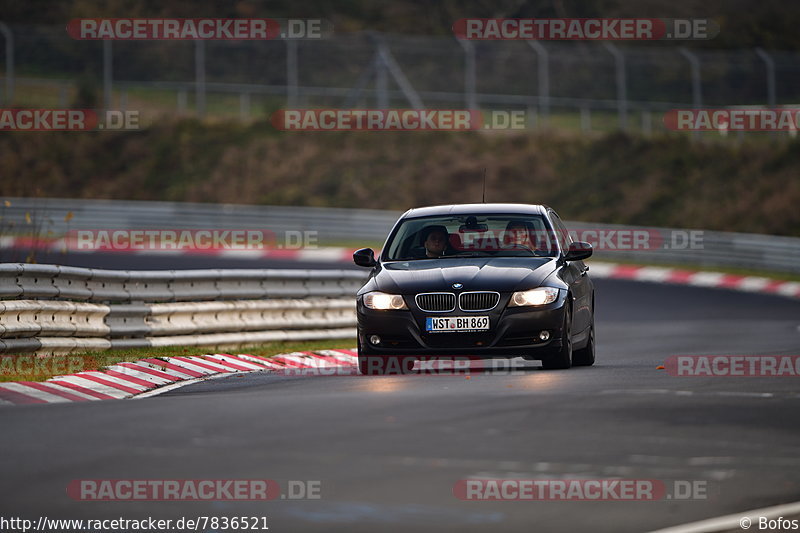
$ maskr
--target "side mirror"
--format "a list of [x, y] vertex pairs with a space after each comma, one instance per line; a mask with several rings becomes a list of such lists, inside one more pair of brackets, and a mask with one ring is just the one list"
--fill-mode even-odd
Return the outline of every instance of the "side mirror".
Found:
[[355, 264], [359, 266], [366, 267], [374, 267], [377, 263], [375, 259], [373, 250], [369, 248], [364, 248], [358, 250], [353, 253], [353, 259]]
[[591, 256], [593, 252], [592, 245], [587, 242], [572, 242], [564, 258], [567, 261], [583, 260]]

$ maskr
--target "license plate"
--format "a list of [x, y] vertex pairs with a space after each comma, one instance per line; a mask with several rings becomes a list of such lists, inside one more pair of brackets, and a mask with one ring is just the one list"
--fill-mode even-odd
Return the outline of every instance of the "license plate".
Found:
[[426, 331], [430, 333], [441, 332], [469, 332], [486, 331], [490, 329], [489, 316], [467, 316], [465, 317], [426, 317]]

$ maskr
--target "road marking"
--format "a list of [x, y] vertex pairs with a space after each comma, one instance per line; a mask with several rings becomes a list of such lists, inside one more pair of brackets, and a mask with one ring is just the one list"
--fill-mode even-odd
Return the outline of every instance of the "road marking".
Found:
[[205, 376], [175, 383], [136, 395], [131, 397], [131, 399], [141, 399], [156, 396], [182, 387], [188, 385], [205, 381], [231, 376], [233, 374], [227, 373], [220, 373], [222, 374], [217, 374]]
[[[793, 514], [800, 513], [800, 501], [788, 504], [740, 512], [691, 523], [681, 525], [652, 531], [649, 533], [707, 533], [722, 532], [730, 530], [744, 531], [741, 525], [741, 520], [746, 517], [752, 521], [755, 516], [757, 521], [757, 517], [765, 517], [769, 519]], [[760, 528], [754, 523], [751, 525], [756, 525], [755, 530]]]
[[800, 393], [792, 392], [781, 393], [763, 392], [725, 391], [712, 391], [704, 392], [680, 390], [658, 389], [609, 389], [600, 391], [600, 394], [612, 394], [645, 395], [659, 395], [690, 396], [719, 397], [752, 398], [760, 398], [764, 399], [775, 398], [800, 398]]

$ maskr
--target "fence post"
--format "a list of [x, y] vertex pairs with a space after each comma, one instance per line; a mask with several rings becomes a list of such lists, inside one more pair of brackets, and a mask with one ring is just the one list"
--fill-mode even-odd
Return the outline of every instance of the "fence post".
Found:
[[464, 51], [465, 67], [464, 90], [466, 107], [471, 110], [478, 109], [476, 94], [476, 61], [474, 44], [470, 41], [462, 39], [458, 39], [459, 44], [461, 45]]
[[550, 103], [549, 88], [550, 84], [549, 73], [549, 55], [545, 47], [539, 41], [533, 40], [528, 40], [527, 42], [537, 55], [538, 86], [540, 123], [546, 125], [550, 112]]
[[759, 47], [755, 49], [756, 54], [760, 57], [765, 64], [767, 74], [766, 81], [768, 106], [772, 108], [776, 106], [776, 88], [775, 65], [773, 58], [762, 48]]
[[104, 93], [103, 106], [106, 111], [111, 109], [113, 105], [113, 58], [112, 41], [106, 38], [103, 42], [103, 89]]
[[5, 96], [4, 101], [6, 105], [11, 105], [13, 101], [15, 84], [14, 81], [14, 42], [13, 35], [9, 27], [4, 23], [0, 22], [0, 32], [4, 37], [5, 43], [6, 81]]
[[199, 118], [203, 118], [206, 110], [206, 90], [205, 67], [205, 51], [204, 40], [200, 39], [195, 39], [195, 62], [196, 78], [195, 85], [196, 113]]
[[[696, 110], [702, 107], [702, 93], [700, 67], [700, 63], [696, 54], [684, 47], [680, 47], [679, 51], [689, 62], [690, 64], [692, 80], [692, 94], [693, 106]], [[700, 131], [694, 131], [692, 136], [696, 139], [699, 135]]]
[[186, 111], [188, 98], [187, 93], [187, 89], [182, 87], [177, 93], [177, 109], [180, 114], [182, 114]]
[[286, 41], [287, 65], [287, 108], [292, 109], [296, 108], [298, 104], [298, 58], [297, 41], [287, 37]]
[[616, 86], [619, 126], [622, 131], [627, 130], [627, 94], [626, 71], [626, 67], [624, 55], [613, 43], [603, 42], [604, 46], [614, 58], [615, 62]]
[[641, 125], [644, 135], [649, 136], [652, 134], [652, 117], [650, 109], [643, 109], [641, 113]]
[[580, 120], [581, 128], [582, 132], [587, 133], [591, 130], [591, 112], [588, 106], [581, 106], [580, 111]]
[[680, 47], [679, 52], [690, 62], [692, 81], [692, 90], [693, 106], [699, 109], [702, 105], [701, 76], [700, 73], [700, 63], [696, 54], [684, 47]]
[[242, 92], [239, 97], [240, 109], [240, 119], [244, 121], [249, 120], [250, 116], [250, 93]]

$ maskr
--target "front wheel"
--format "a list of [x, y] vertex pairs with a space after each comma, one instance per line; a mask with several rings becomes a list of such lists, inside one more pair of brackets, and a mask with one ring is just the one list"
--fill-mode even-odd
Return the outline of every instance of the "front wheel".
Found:
[[568, 306], [565, 310], [561, 338], [561, 348], [556, 354], [548, 358], [542, 360], [542, 367], [547, 370], [564, 369], [569, 369], [572, 365], [572, 351], [571, 328], [571, 313]]
[[594, 322], [593, 319], [591, 324], [587, 344], [585, 347], [574, 351], [573, 358], [573, 365], [578, 366], [590, 366], [594, 364], [595, 360], [595, 343]]

